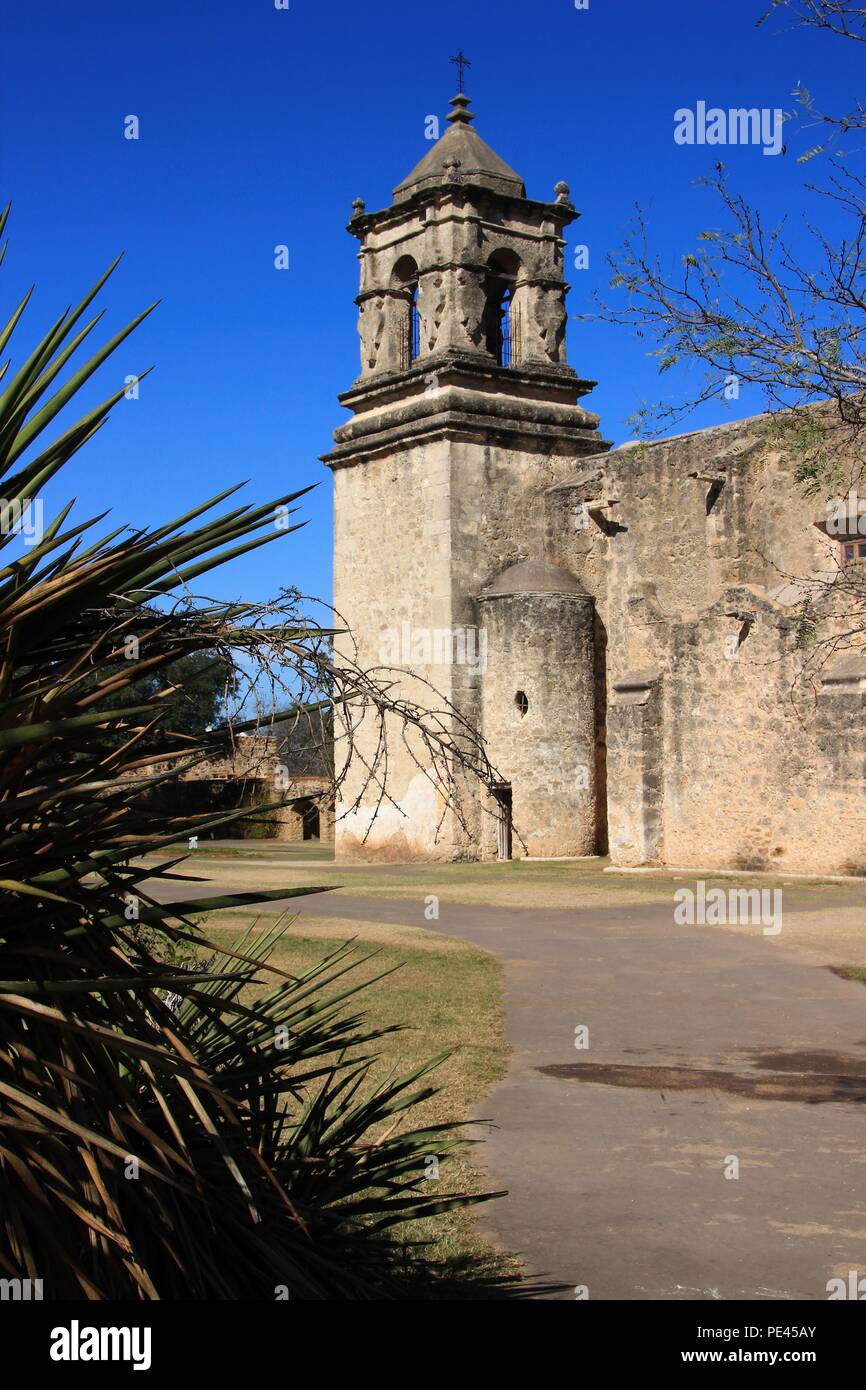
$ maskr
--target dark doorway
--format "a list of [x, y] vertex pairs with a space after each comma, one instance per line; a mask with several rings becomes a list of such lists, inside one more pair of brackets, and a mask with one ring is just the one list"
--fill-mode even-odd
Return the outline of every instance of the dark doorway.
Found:
[[502, 783], [492, 787], [493, 795], [497, 803], [497, 856], [499, 860], [510, 860], [512, 856], [512, 789], [511, 784]]
[[302, 832], [303, 840], [320, 839], [320, 809], [311, 803], [298, 808], [302, 818]]

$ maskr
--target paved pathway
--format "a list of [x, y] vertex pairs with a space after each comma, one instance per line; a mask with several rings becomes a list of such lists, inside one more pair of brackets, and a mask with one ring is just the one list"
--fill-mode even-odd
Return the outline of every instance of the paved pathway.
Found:
[[[476, 1112], [491, 1120], [484, 1148], [492, 1186], [509, 1188], [509, 1196], [488, 1208], [484, 1219], [499, 1242], [523, 1255], [530, 1276], [565, 1283], [564, 1299], [584, 1285], [591, 1299], [825, 1299], [827, 1280], [866, 1265], [866, 989], [809, 962], [754, 926], [731, 931], [675, 925], [667, 904], [577, 909], [508, 909], [441, 903], [439, 923], [425, 922], [422, 902], [322, 894], [301, 906], [312, 914], [418, 926], [463, 938], [498, 953], [506, 970], [506, 1031], [514, 1053], [509, 1074]], [[575, 1028], [589, 1029], [589, 1049], [575, 1049]]]

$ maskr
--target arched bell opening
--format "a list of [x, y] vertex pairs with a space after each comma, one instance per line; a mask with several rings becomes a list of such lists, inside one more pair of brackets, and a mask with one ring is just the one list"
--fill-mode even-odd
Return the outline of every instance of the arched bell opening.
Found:
[[420, 351], [420, 322], [418, 308], [419, 275], [417, 263], [411, 255], [403, 255], [396, 262], [391, 275], [391, 287], [398, 291], [399, 311], [397, 317], [398, 331], [400, 335], [400, 358], [402, 370], [407, 369], [418, 358]]
[[485, 280], [485, 343], [487, 350], [499, 366], [510, 367], [520, 360], [521, 353], [520, 332], [520, 304], [516, 291], [522, 263], [516, 253], [507, 249], [499, 249], [488, 258], [488, 271]]

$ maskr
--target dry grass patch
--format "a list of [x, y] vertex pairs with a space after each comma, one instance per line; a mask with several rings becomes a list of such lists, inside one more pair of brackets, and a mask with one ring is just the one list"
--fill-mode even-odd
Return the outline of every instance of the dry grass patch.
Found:
[[[402, 1120], [406, 1129], [465, 1119], [476, 1110], [507, 1070], [508, 1051], [503, 1032], [502, 971], [496, 959], [486, 951], [449, 937], [407, 927], [334, 919], [319, 919], [303, 914], [285, 934], [269, 960], [280, 969], [298, 975], [323, 958], [336, 945], [351, 940], [357, 945], [359, 977], [375, 981], [351, 1001], [352, 1011], [362, 1010], [374, 1026], [406, 1025], [380, 1041], [370, 1080], [378, 1083], [391, 1073], [406, 1074], [442, 1051], [451, 1052], [429, 1079], [440, 1089], [434, 1097], [415, 1108]], [[484, 1207], [451, 1211], [405, 1228], [406, 1240], [430, 1242], [430, 1254], [447, 1279], [457, 1278], [472, 1262], [491, 1278], [518, 1277], [520, 1262], [494, 1249], [480, 1233], [476, 1215]], [[474, 1193], [490, 1189], [483, 1168], [483, 1126], [469, 1125], [464, 1132], [470, 1142], [464, 1152], [443, 1162], [437, 1181], [442, 1194], [458, 1191]], [[230, 946], [257, 920], [253, 915], [222, 912], [205, 915], [201, 927], [217, 945]], [[466, 1283], [465, 1296], [483, 1294], [483, 1287]], [[385, 971], [392, 971], [384, 979], [373, 980]]]

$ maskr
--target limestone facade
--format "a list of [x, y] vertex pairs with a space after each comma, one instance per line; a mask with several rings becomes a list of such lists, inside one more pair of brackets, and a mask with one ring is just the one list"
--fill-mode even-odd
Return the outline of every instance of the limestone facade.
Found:
[[399, 671], [402, 690], [428, 705], [432, 686], [482, 734], [501, 783], [491, 792], [465, 785], [458, 816], [448, 811], [413, 740], [391, 739], [385, 800], [363, 785], [378, 733], [370, 720], [355, 733], [359, 754], [337, 807], [336, 854], [345, 859], [473, 859], [512, 854], [548, 856], [608, 853], [619, 865], [703, 865], [858, 873], [866, 872], [865, 660], [855, 654], [809, 669], [796, 622], [804, 576], [831, 581], [841, 547], [817, 524], [771, 416], [652, 443], [610, 449], [583, 401], [594, 385], [566, 363], [565, 229], [578, 215], [562, 183], [548, 203], [528, 199], [522, 180], [476, 135], [466, 97], [452, 101], [449, 129], [377, 213], [356, 202], [348, 230], [359, 240], [361, 371], [340, 402], [352, 412], [326, 458], [335, 488], [335, 607], [351, 628], [364, 666]]

